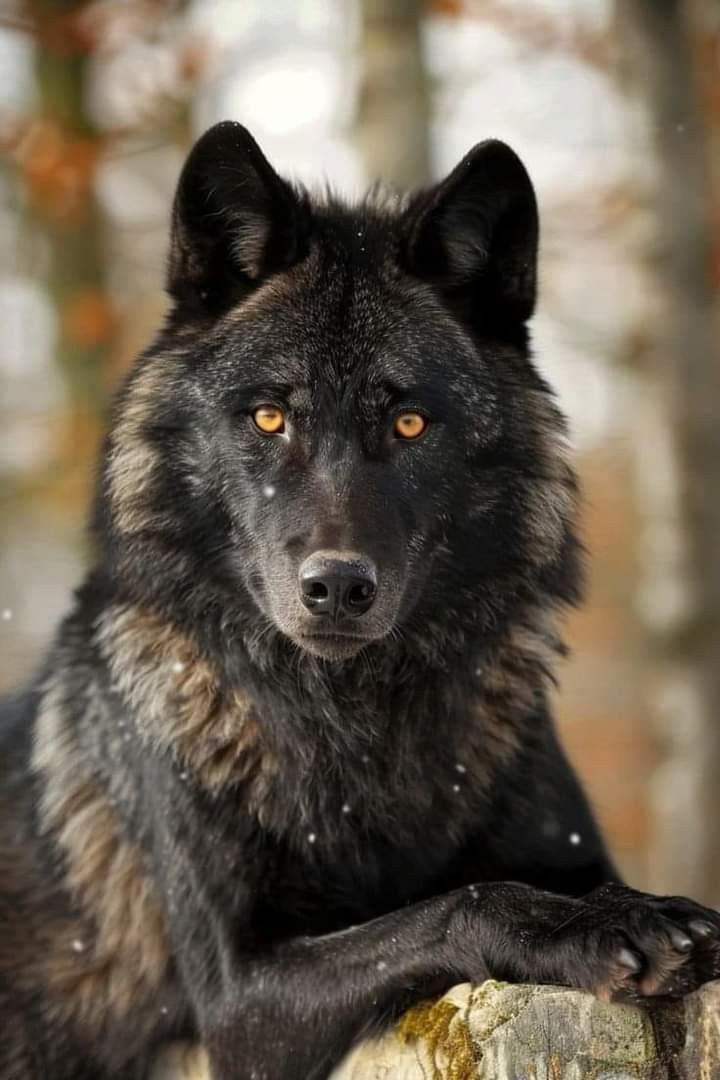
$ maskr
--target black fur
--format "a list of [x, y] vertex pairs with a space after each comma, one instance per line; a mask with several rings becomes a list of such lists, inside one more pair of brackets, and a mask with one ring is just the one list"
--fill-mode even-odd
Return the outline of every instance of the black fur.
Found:
[[[145, 1077], [161, 1045], [180, 1036], [205, 1043], [216, 1079], [288, 1080], [325, 1077], [354, 1041], [421, 998], [484, 977], [564, 983], [611, 997], [685, 993], [717, 972], [718, 915], [683, 899], [650, 897], [619, 884], [582, 792], [556, 740], [546, 694], [560, 646], [555, 617], [580, 596], [576, 479], [565, 455], [563, 418], [530, 358], [526, 325], [535, 301], [537, 211], [532, 187], [520, 160], [501, 142], [478, 145], [442, 184], [405, 199], [376, 195], [357, 207], [311, 198], [278, 177], [243, 127], [224, 123], [205, 134], [190, 155], [175, 198], [169, 280], [173, 312], [119, 394], [104, 452], [94, 519], [95, 562], [34, 686], [6, 708], [2, 726], [4, 779], [0, 801], [0, 1077]], [[366, 613], [323, 614], [304, 605], [297, 575], [318, 551], [375, 579], [376, 593]], [[251, 417], [263, 403], [284, 410], [285, 432], [264, 436]], [[397, 438], [393, 421], [407, 410], [422, 414], [428, 426], [417, 442]]]

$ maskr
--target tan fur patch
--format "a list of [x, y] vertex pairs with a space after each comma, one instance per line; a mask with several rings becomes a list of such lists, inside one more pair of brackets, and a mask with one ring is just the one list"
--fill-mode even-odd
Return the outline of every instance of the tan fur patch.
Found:
[[552, 561], [559, 553], [568, 531], [576, 517], [576, 498], [573, 490], [560, 480], [544, 481], [539, 486], [530, 486], [525, 495], [525, 503], [524, 507], [528, 556], [538, 566]]
[[473, 707], [473, 713], [476, 719], [478, 738], [468, 744], [464, 751], [463, 762], [471, 777], [474, 790], [486, 793], [490, 790], [498, 774], [498, 770], [515, 756], [521, 747], [523, 735], [519, 717], [492, 707], [485, 702], [477, 701]]
[[159, 393], [168, 378], [167, 368], [172, 362], [172, 356], [163, 356], [146, 368], [131, 385], [112, 433], [107, 478], [109, 499], [116, 525], [121, 532], [130, 533], [141, 531], [158, 524], [152, 505], [151, 495], [158, 458], [157, 452], [146, 440], [144, 429], [153, 414]]
[[536, 564], [541, 565], [556, 557], [569, 529], [575, 527], [579, 509], [579, 497], [574, 472], [570, 464], [571, 450], [562, 418], [548, 395], [537, 391], [527, 391], [527, 414], [530, 418], [537, 449], [540, 454], [538, 470], [542, 479], [532, 480], [525, 495], [526, 519], [528, 530], [527, 554]]
[[554, 615], [538, 608], [528, 613], [523, 624], [513, 626], [491, 659], [482, 669], [482, 685], [488, 698], [477, 703], [475, 707], [480, 723], [481, 738], [477, 745], [477, 759], [473, 768], [473, 779], [477, 782], [493, 782], [498, 764], [505, 764], [522, 748], [527, 720], [537, 706], [537, 693], [547, 688], [553, 680], [553, 670], [562, 646], [554, 627]]
[[98, 639], [108, 660], [116, 688], [130, 706], [139, 732], [155, 745], [172, 750], [209, 790], [216, 790], [239, 780], [251, 780], [249, 804], [257, 806], [275, 769], [275, 761], [262, 744], [258, 723], [248, 700], [238, 690], [222, 691], [212, 667], [190, 639], [158, 615], [128, 606], [112, 608], [101, 620]]
[[66, 885], [82, 912], [82, 920], [60, 920], [47, 928], [48, 942], [40, 954], [48, 984], [56, 993], [53, 998], [67, 1004], [80, 1021], [97, 1024], [108, 1011], [122, 1016], [158, 989], [168, 971], [170, 961], [164, 914], [136, 847], [124, 837], [119, 821], [102, 786], [90, 776], [74, 729], [65, 714], [60, 683], [49, 686], [37, 717], [32, 767], [42, 777], [43, 793], [39, 811], [44, 830], [52, 836], [66, 858]]
[[546, 687], [553, 679], [553, 670], [562, 647], [560, 639], [554, 628], [554, 621], [551, 614], [540, 609], [529, 612], [523, 623], [512, 625], [507, 637], [498, 649], [493, 661], [483, 673], [483, 685], [492, 694], [505, 695], [523, 706], [532, 706], [536, 690]]

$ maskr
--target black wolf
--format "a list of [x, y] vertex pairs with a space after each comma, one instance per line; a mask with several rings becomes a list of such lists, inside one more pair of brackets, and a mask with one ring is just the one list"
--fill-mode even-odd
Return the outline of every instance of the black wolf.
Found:
[[215, 1079], [294, 1080], [325, 1077], [352, 1043], [419, 999], [485, 976], [584, 987], [606, 997], [684, 994], [718, 973], [719, 915], [686, 899], [643, 895], [621, 885], [553, 730], [546, 692], [561, 645], [555, 622], [581, 589], [576, 480], [567, 458], [564, 419], [529, 356], [527, 322], [533, 311], [538, 227], [534, 191], [521, 161], [499, 141], [478, 145], [441, 184], [403, 199], [374, 195], [355, 208], [327, 196], [318, 201], [278, 177], [244, 127], [226, 122], [207, 133], [189, 155], [174, 202], [169, 270], [170, 316], [119, 394], [103, 455], [93, 526], [95, 564], [32, 687], [7, 705], [2, 728], [4, 777], [0, 798], [0, 1077], [52, 1080], [146, 1076], [159, 1047], [178, 1037], [205, 1044]]

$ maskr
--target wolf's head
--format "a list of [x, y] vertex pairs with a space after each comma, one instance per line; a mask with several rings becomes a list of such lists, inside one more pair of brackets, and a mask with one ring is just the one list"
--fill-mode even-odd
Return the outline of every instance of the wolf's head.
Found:
[[476, 146], [442, 183], [407, 198], [370, 198], [353, 208], [329, 196], [316, 201], [278, 176], [247, 131], [238, 124], [224, 122], [198, 141], [182, 172], [173, 211], [168, 287], [174, 305], [165, 328], [134, 370], [119, 398], [103, 471], [100, 525], [113, 573], [124, 591], [158, 607], [206, 615], [249, 640], [277, 631], [304, 650], [340, 661], [377, 642], [418, 642], [427, 656], [474, 633], [480, 636], [524, 604], [572, 600], [577, 586], [574, 477], [563, 455], [564, 422], [529, 358], [526, 324], [534, 308], [538, 227], [534, 191], [522, 163], [509, 147], [493, 140]]

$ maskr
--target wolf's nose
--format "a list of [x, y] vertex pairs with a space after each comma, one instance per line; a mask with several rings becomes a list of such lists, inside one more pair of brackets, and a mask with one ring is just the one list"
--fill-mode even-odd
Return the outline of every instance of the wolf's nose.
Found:
[[343, 557], [316, 551], [301, 564], [299, 575], [300, 596], [303, 604], [315, 616], [328, 616], [336, 621], [343, 616], [355, 617], [365, 614], [374, 601], [377, 585], [375, 568], [369, 560]]

